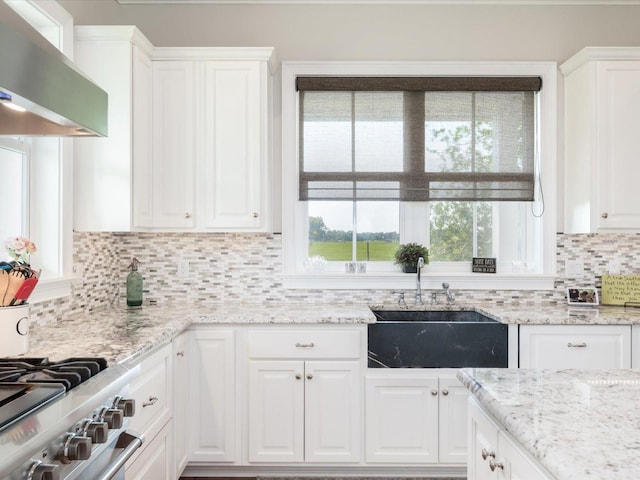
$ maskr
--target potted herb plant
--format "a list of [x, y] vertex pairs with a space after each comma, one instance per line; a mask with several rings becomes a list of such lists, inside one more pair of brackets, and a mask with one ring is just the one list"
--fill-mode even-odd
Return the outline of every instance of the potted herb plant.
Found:
[[395, 253], [395, 263], [401, 266], [404, 273], [417, 273], [417, 263], [419, 258], [423, 257], [425, 265], [429, 263], [429, 252], [427, 247], [416, 243], [400, 244]]

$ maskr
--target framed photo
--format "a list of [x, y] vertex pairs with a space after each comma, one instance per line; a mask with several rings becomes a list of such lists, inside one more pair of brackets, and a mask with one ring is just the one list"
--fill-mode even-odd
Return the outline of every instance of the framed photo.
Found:
[[575, 287], [567, 287], [567, 300], [569, 305], [576, 306], [597, 306], [599, 303], [597, 290], [594, 286], [584, 287]]

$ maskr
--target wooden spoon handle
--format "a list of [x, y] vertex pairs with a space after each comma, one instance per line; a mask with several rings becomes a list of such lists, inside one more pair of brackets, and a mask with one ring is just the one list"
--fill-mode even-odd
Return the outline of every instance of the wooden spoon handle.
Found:
[[9, 280], [9, 274], [4, 270], [0, 269], [0, 306], [5, 306], [4, 299], [5, 298]]
[[25, 280], [24, 274], [17, 272], [11, 272], [8, 277], [8, 285], [5, 292], [3, 300], [3, 306], [8, 306], [15, 295], [19, 288]]

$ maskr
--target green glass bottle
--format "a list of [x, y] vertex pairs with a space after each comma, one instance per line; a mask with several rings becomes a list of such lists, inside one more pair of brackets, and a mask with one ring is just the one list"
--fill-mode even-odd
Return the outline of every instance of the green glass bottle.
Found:
[[126, 284], [127, 306], [132, 307], [137, 307], [142, 305], [143, 289], [143, 277], [138, 271], [138, 265], [141, 263], [134, 257], [129, 267], [132, 271], [128, 274]]

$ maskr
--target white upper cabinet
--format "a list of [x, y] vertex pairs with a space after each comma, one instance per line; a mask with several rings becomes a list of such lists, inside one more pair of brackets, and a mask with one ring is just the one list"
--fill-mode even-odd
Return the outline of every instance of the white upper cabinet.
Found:
[[172, 231], [233, 231], [270, 232], [272, 227], [271, 118], [272, 113], [271, 48], [156, 48], [133, 26], [83, 26], [76, 28], [76, 62], [109, 96], [109, 130], [107, 138], [80, 138], [75, 141], [74, 160], [74, 228], [81, 231], [120, 231], [143, 230]]
[[136, 225], [142, 227], [163, 228], [190, 229], [195, 226], [194, 210], [196, 193], [194, 186], [196, 158], [195, 118], [196, 102], [195, 64], [191, 61], [153, 61], [153, 157], [148, 174], [152, 180], [150, 190], [136, 192], [136, 205], [146, 206], [151, 205], [151, 225], [144, 224]]
[[637, 140], [637, 127], [640, 123], [640, 48], [634, 47], [623, 48], [613, 47], [601, 48], [587, 47], [559, 67], [565, 77], [565, 233], [578, 233], [625, 231], [640, 231], [640, 192], [636, 180], [640, 174], [640, 145]]
[[151, 152], [151, 62], [149, 56], [153, 46], [134, 26], [77, 26], [75, 30], [75, 61], [87, 75], [109, 94], [108, 121], [108, 138], [79, 138], [74, 141], [74, 229], [80, 231], [130, 231], [132, 226], [133, 189], [142, 191], [147, 187], [145, 166], [149, 165]]
[[154, 139], [152, 170], [153, 183], [152, 190], [153, 219], [151, 228], [190, 231], [253, 231], [268, 232], [271, 228], [271, 77], [269, 64], [272, 48], [192, 48], [159, 48], [154, 51], [153, 135]]
[[204, 63], [204, 91], [205, 99], [203, 176], [204, 182], [204, 229], [222, 229], [231, 228], [261, 230], [265, 228], [266, 216], [270, 214], [268, 194], [270, 190], [265, 182], [269, 177], [268, 152], [269, 146], [267, 130], [261, 126], [268, 125], [268, 108], [266, 90], [268, 71], [266, 62], [244, 61], [212, 61]]

